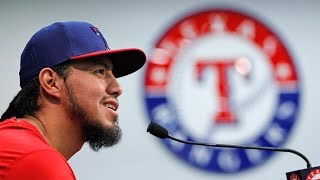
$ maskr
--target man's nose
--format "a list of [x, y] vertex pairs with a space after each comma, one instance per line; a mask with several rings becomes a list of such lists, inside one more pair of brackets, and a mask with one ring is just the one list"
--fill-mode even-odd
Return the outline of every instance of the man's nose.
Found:
[[120, 96], [122, 94], [122, 90], [123, 91], [121, 86], [118, 81], [114, 76], [112, 73], [111, 78], [112, 79], [108, 79], [111, 81], [107, 81], [108, 85], [107, 86], [107, 93], [116, 97]]

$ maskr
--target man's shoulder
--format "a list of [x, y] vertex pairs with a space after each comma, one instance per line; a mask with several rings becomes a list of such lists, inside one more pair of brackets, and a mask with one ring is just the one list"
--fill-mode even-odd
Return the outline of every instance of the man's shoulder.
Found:
[[11, 165], [7, 167], [6, 171], [4, 171], [2, 175], [3, 175], [4, 179], [13, 179], [18, 178], [17, 175], [23, 175], [25, 179], [67, 179], [67, 180], [71, 179], [75, 179], [74, 173], [69, 165], [62, 155], [57, 152], [58, 151], [47, 149], [38, 150], [27, 153], [15, 160]]
[[[57, 151], [48, 144], [44, 139], [36, 128], [29, 124], [24, 122], [17, 122], [13, 120], [6, 120], [6, 122], [1, 123], [0, 128], [0, 152], [1, 166], [4, 168], [0, 168], [0, 177], [12, 177], [16, 173], [29, 174], [30, 178], [35, 177], [42, 177], [42, 179], [46, 179], [45, 176], [50, 175], [54, 173], [59, 174], [61, 170], [67, 172], [67, 176], [69, 174], [74, 176], [72, 171], [69, 165], [63, 156]], [[36, 174], [32, 174], [35, 170]], [[61, 176], [65, 174], [63, 171]], [[8, 179], [14, 179], [13, 177]]]
[[14, 149], [16, 148], [21, 150], [22, 151], [26, 151], [30, 150], [32, 151], [38, 149], [43, 149], [47, 148], [50, 149], [50, 147], [44, 139], [38, 130], [34, 126], [29, 123], [25, 121], [17, 121], [17, 120], [13, 118], [0, 123], [0, 149], [7, 149], [10, 145], [10, 149]]

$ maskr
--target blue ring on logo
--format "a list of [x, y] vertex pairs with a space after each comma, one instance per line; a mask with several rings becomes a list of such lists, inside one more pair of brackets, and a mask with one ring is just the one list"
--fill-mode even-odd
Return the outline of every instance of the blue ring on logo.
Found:
[[[204, 157], [211, 156], [210, 160], [204, 163], [196, 157], [193, 157], [192, 153], [194, 146], [190, 145], [183, 145], [183, 147], [177, 150], [172, 144], [171, 140], [164, 139], [162, 142], [171, 152], [184, 161], [193, 166], [207, 171], [221, 173], [233, 173], [249, 169], [262, 164], [272, 156], [275, 153], [271, 151], [263, 151], [238, 149], [220, 148], [208, 147], [197, 147], [204, 153]], [[254, 141], [246, 143], [246, 145], [251, 145], [273, 147], [279, 147], [284, 144], [284, 143], [291, 131], [297, 116], [299, 107], [299, 90], [288, 92], [280, 92], [278, 100], [279, 100], [276, 110], [281, 109], [281, 106], [290, 105], [292, 113], [285, 117], [278, 117], [276, 112], [265, 131], [258, 137]], [[183, 135], [185, 140], [190, 141], [196, 141], [182, 130], [183, 129], [179, 123], [180, 121], [174, 109], [174, 106], [170, 103], [165, 95], [159, 95], [155, 96], [151, 93], [145, 91], [145, 100], [150, 121], [158, 123], [168, 129], [169, 133]], [[165, 121], [154, 115], [156, 111], [162, 112], [167, 119]], [[224, 159], [231, 160], [229, 164], [225, 165], [219, 160], [222, 156]], [[269, 136], [270, 136], [275, 136], [271, 142]], [[253, 157], [252, 157], [252, 151], [255, 151]], [[160, 111], [156, 109], [160, 107]], [[235, 161], [236, 163], [232, 165]]]

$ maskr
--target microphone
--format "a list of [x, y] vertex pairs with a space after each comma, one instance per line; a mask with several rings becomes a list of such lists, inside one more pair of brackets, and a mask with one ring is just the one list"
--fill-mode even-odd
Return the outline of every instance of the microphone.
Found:
[[208, 146], [212, 147], [227, 148], [235, 148], [246, 149], [265, 150], [283, 152], [287, 152], [295, 154], [302, 158], [306, 162], [307, 166], [307, 168], [311, 168], [311, 164], [307, 158], [301, 153], [295, 150], [286, 148], [265, 147], [259, 146], [244, 146], [240, 145], [220, 144], [213, 144], [194, 142], [186, 141], [179, 139], [176, 138], [169, 135], [168, 130], [156, 123], [152, 122], [148, 125], [147, 132], [159, 138], [163, 139], [168, 138], [178, 142], [193, 145]]

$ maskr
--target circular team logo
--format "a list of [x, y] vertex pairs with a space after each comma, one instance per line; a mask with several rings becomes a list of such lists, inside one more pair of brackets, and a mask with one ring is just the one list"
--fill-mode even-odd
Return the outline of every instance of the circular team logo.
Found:
[[314, 169], [316, 170], [312, 170], [308, 175], [306, 179], [307, 180], [319, 180], [320, 178], [320, 169]]
[[[299, 108], [299, 96], [300, 92], [298, 75], [292, 57], [279, 37], [267, 26], [253, 17], [234, 10], [220, 9], [212, 9], [192, 14], [179, 20], [168, 28], [156, 42], [150, 52], [145, 73], [144, 90], [146, 107], [150, 120], [164, 126], [172, 136], [185, 140], [197, 142], [277, 147], [284, 145], [296, 121]], [[195, 167], [215, 173], [234, 173], [252, 168], [265, 163], [274, 153], [270, 151], [220, 148], [187, 145], [164, 138], [163, 143], [166, 148], [178, 158]]]

